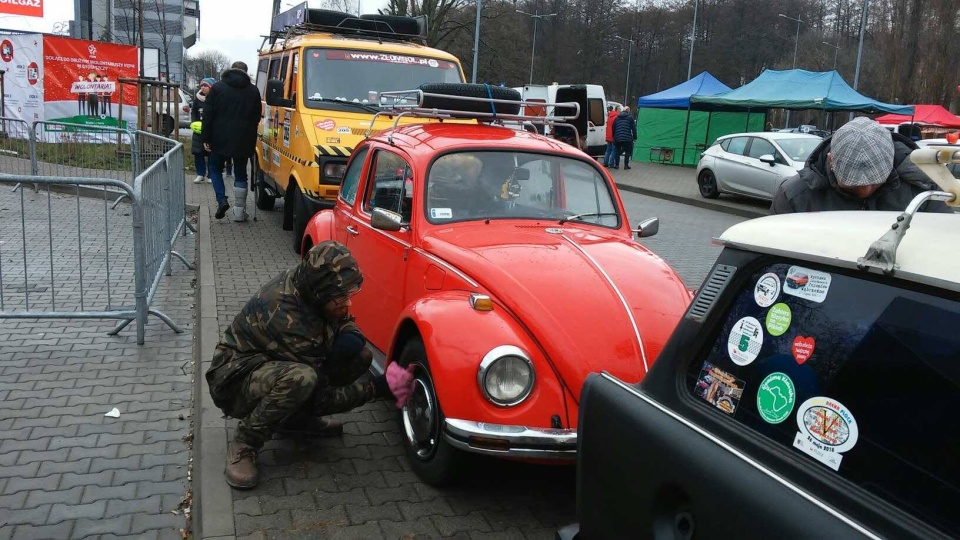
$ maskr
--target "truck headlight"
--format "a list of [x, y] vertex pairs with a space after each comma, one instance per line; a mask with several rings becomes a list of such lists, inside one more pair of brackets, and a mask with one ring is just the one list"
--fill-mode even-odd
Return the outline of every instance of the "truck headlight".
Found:
[[520, 348], [513, 346], [506, 345], [494, 348], [484, 356], [478, 370], [478, 383], [485, 397], [493, 403], [500, 406], [511, 406], [519, 404], [528, 397], [532, 390], [535, 380], [535, 372], [529, 356]]
[[346, 164], [340, 163], [326, 163], [323, 168], [323, 177], [326, 179], [335, 179], [339, 180], [343, 178], [346, 168]]

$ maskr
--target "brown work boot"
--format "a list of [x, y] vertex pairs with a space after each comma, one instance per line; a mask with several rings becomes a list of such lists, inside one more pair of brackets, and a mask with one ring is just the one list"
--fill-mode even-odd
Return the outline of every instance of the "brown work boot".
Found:
[[343, 433], [343, 423], [326, 417], [306, 416], [297, 416], [286, 421], [277, 429], [277, 433], [282, 436], [301, 437], [325, 437], [338, 436]]
[[255, 487], [258, 482], [258, 470], [256, 461], [257, 451], [255, 448], [238, 442], [230, 442], [228, 445], [226, 467], [224, 472], [227, 483], [231, 486], [238, 489], [249, 489]]

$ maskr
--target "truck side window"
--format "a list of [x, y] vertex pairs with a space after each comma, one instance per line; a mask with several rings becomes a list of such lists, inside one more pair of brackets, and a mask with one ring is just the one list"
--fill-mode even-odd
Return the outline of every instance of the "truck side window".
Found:
[[268, 64], [268, 59], [264, 58], [259, 60], [258, 64], [257, 73], [257, 86], [261, 94], [261, 96], [265, 95], [266, 87]]
[[604, 109], [603, 102], [601, 99], [591, 98], [593, 99], [589, 99], [589, 121], [593, 123], [596, 126], [600, 126], [605, 125], [606, 117], [606, 113]]
[[802, 469], [813, 475], [837, 475], [953, 537], [960, 535], [960, 438], [956, 437], [960, 423], [954, 407], [960, 395], [960, 303], [955, 296], [927, 294], [851, 275], [820, 270], [813, 265], [780, 263], [763, 268], [750, 276], [732, 304], [706, 357], [693, 362], [687, 374], [688, 389], [703, 405], [776, 442], [803, 462]]

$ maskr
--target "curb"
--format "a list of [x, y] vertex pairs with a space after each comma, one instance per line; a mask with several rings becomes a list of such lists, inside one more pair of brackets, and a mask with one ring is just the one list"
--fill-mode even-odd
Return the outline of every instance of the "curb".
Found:
[[227, 447], [226, 421], [206, 390], [204, 374], [209, 365], [219, 338], [218, 310], [216, 292], [216, 279], [213, 262], [209, 207], [198, 211], [197, 243], [199, 267], [196, 335], [195, 355], [196, 361], [194, 412], [198, 427], [195, 437], [195, 455], [200, 463], [195, 463], [194, 482], [194, 526], [193, 535], [194, 539], [235, 537], [235, 525], [231, 489], [224, 480], [222, 474]]
[[711, 202], [707, 200], [701, 200], [675, 195], [622, 183], [616, 183], [616, 186], [621, 190], [653, 197], [678, 203], [715, 211], [749, 219], [764, 217], [769, 215], [767, 211], [754, 210], [723, 205]]

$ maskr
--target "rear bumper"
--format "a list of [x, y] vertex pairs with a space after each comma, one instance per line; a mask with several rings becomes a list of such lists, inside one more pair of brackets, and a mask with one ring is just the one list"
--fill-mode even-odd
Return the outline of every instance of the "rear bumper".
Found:
[[453, 446], [465, 451], [502, 457], [572, 461], [576, 458], [577, 436], [577, 429], [555, 429], [496, 424], [447, 418], [445, 422], [444, 437]]

